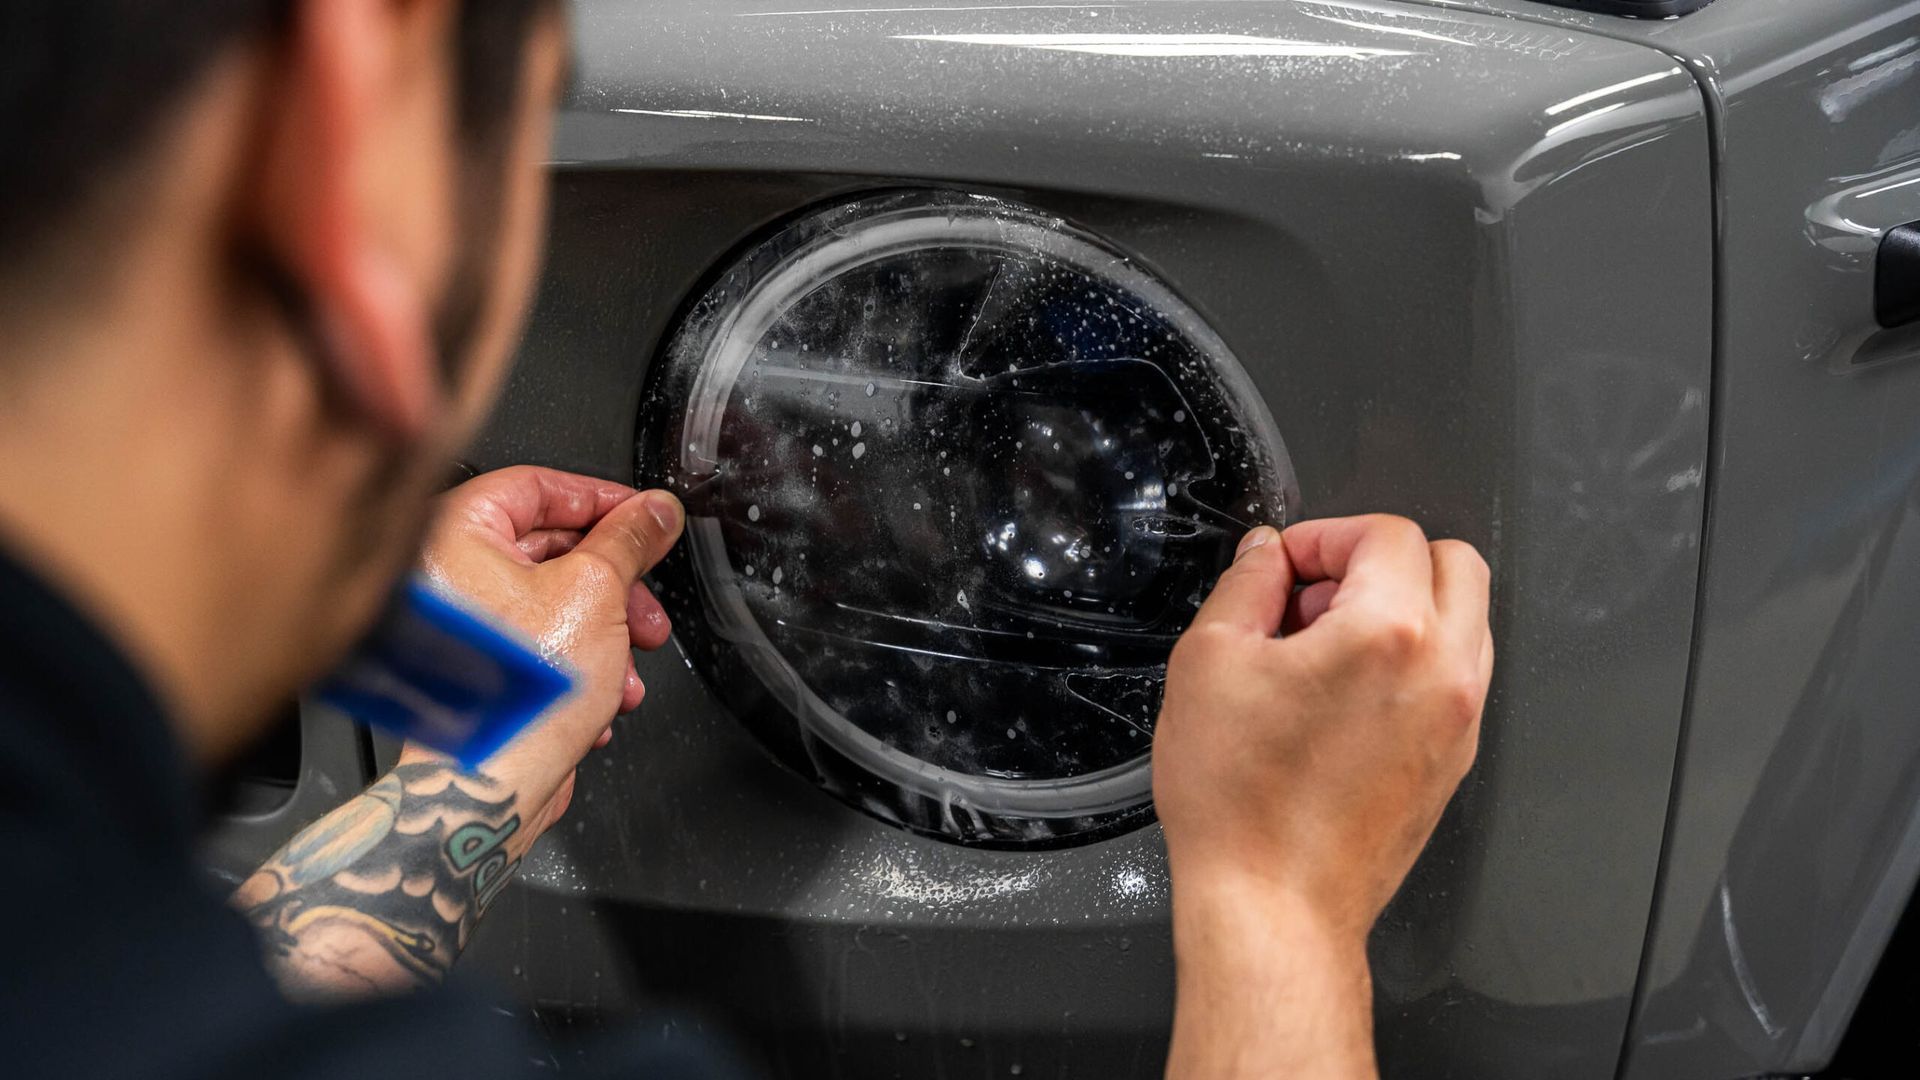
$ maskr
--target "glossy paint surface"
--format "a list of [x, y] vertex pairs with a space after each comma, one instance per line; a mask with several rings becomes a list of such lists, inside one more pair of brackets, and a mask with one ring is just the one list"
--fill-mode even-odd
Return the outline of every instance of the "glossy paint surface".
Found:
[[[1718, 422], [1697, 663], [1657, 912], [1624, 1075], [1729, 1077], [1815, 1070], [1829, 1059], [1920, 874], [1920, 671], [1911, 658], [1920, 634], [1920, 495], [1920, 335], [1879, 329], [1874, 318], [1874, 257], [1881, 235], [1920, 216], [1920, 3], [1871, 0], [1805, 4], [1784, 0], [1723, 0], [1693, 17], [1654, 25], [1576, 15], [1550, 15], [1556, 23], [1648, 43], [1683, 60], [1707, 88], [1717, 127], [1721, 273], [1715, 398]], [[1533, 17], [1538, 11], [1520, 0], [1476, 0], [1449, 5]]]
[[[1612, 1072], [1645, 925], [1677, 723], [1701, 511], [1709, 305], [1706, 137], [1697, 88], [1671, 61], [1650, 51], [1494, 20], [1367, 6], [1173, 3], [1066, 8], [1032, 5], [776, 14], [773, 5], [587, 5], [581, 9], [584, 81], [558, 154], [583, 172], [571, 209], [631, 239], [555, 250], [564, 313], [549, 307], [521, 380], [553, 395], [579, 357], [543, 342], [583, 334], [606, 304], [666, 303], [641, 284], [702, 272], [767, 221], [848, 189], [919, 180], [1014, 192], [1138, 255], [1201, 311], [1247, 364], [1294, 454], [1308, 514], [1395, 508], [1486, 546], [1500, 570], [1504, 670], [1482, 769], [1376, 945], [1388, 1066], [1399, 1075], [1603, 1075]], [[1151, 1064], [1168, 1003], [1162, 851], [1151, 829], [1080, 851], [1026, 856], [952, 850], [846, 815], [782, 772], [764, 778], [778, 798], [748, 789], [735, 724], [680, 667], [654, 663], [652, 718], [592, 781], [579, 833], [555, 848], [588, 895], [673, 911], [738, 911], [786, 940], [800, 983], [728, 1001], [758, 1027], [829, 1023], [849, 1043], [907, 1033], [908, 1061], [965, 1071], [984, 1047], [1097, 1075], [1099, 1055], [1064, 1050], [1075, 1039]], [[896, 959], [851, 980], [835, 970], [872, 933], [898, 944]], [[562, 425], [508, 421], [504, 437], [535, 451]], [[659, 339], [646, 331], [603, 347], [637, 368]], [[719, 949], [716, 966], [744, 982], [764, 951]], [[697, 760], [723, 781], [690, 788], [673, 778]], [[560, 973], [545, 963], [535, 993], [558, 994]], [[1639, 252], [1656, 244], [1669, 255], [1651, 270]]]
[[1920, 4], [1867, 0], [1809, 5], [1773, 0], [1724, 1], [1691, 18], [1647, 32], [1648, 40], [1688, 58], [1716, 94], [1721, 146], [1722, 277], [1717, 388], [1718, 429], [1697, 669], [1657, 918], [1627, 1076], [1731, 1076], [1816, 1069], [1828, 1059], [1920, 872], [1920, 670], [1914, 662], [1920, 617], [1920, 338], [1875, 325], [1873, 267], [1878, 236], [1920, 216]]
[[[1308, 516], [1391, 509], [1479, 544], [1494, 564], [1500, 664], [1481, 762], [1373, 943], [1383, 1064], [1392, 1077], [1614, 1076], [1649, 918], [1685, 688], [1704, 505], [1712, 313], [1710, 139], [1698, 83], [1671, 57], [1645, 46], [1507, 17], [1383, 3], [1198, 2], [818, 5], [674, 2], [578, 3], [580, 91], [562, 122], [550, 272], [520, 371], [474, 465], [528, 461], [629, 478], [642, 383], [682, 310], [731, 256], [797, 212], [854, 193], [930, 184], [1012, 198], [1102, 238], [1169, 283], [1239, 357], [1287, 443]], [[480, 932], [469, 959], [556, 1017], [579, 1023], [689, 997], [752, 1035], [780, 1076], [1157, 1076], [1173, 999], [1164, 847], [1155, 827], [1073, 850], [1022, 853], [965, 849], [893, 828], [846, 808], [767, 757], [679, 655], [642, 658], [649, 702], [583, 770], [574, 809]]]

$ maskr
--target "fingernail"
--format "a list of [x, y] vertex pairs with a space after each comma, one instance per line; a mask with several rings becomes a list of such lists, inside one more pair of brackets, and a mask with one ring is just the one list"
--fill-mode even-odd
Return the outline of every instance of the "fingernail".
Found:
[[684, 510], [679, 500], [670, 493], [663, 491], [649, 491], [642, 496], [646, 501], [646, 507], [662, 529], [670, 533], [678, 531], [684, 519]]
[[1274, 528], [1270, 526], [1260, 526], [1247, 534], [1240, 544], [1235, 556], [1236, 561], [1245, 556], [1250, 552], [1266, 545], [1279, 539], [1281, 534]]

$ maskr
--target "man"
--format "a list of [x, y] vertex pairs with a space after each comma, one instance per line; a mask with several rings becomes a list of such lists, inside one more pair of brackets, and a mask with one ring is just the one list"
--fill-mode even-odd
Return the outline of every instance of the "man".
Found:
[[[6, 1073], [17, 1076], [515, 1076], [544, 1054], [507, 1018], [441, 993], [392, 996], [440, 981], [474, 931], [493, 890], [476, 887], [466, 855], [501, 851], [509, 868], [566, 811], [576, 765], [643, 696], [629, 650], [663, 645], [669, 620], [638, 580], [679, 537], [684, 513], [670, 496], [532, 468], [485, 476], [429, 502], [499, 389], [535, 273], [545, 194], [542, 160], [567, 61], [564, 12], [549, 0], [39, 0], [0, 7], [0, 620], [0, 842], [11, 878], [0, 907], [9, 942], [0, 976]], [[1410, 521], [1376, 516], [1255, 530], [1173, 656], [1156, 744], [1156, 796], [1172, 863], [1179, 998], [1170, 1071], [1178, 1076], [1364, 1076], [1373, 1073], [1365, 938], [1472, 759], [1492, 660], [1485, 564], [1464, 544], [1430, 543]], [[225, 902], [205, 892], [191, 859], [196, 782], [244, 749], [282, 700], [325, 673], [365, 630], [408, 565], [420, 558], [429, 576], [577, 671], [580, 688], [475, 775], [418, 750], [367, 793], [310, 827]], [[719, 1075], [723, 1062], [640, 1042], [604, 1047], [609, 1075]]]

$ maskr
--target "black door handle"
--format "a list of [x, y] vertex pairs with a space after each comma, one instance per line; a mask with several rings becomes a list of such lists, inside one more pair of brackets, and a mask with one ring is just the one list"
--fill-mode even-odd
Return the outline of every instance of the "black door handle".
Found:
[[1889, 229], [1882, 238], [1877, 257], [1875, 292], [1875, 315], [1880, 325], [1887, 328], [1902, 326], [1920, 320], [1920, 221]]

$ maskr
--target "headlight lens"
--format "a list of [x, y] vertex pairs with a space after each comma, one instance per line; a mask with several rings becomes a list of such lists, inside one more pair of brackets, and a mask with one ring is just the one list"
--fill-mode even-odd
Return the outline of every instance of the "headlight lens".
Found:
[[1067, 223], [1004, 201], [949, 192], [882, 195], [829, 209], [787, 227], [753, 251], [694, 306], [651, 379], [640, 439], [640, 480], [682, 490], [691, 508], [687, 544], [659, 575], [664, 591], [700, 597], [700, 618], [679, 617], [682, 645], [734, 709], [782, 758], [859, 808], [920, 831], [969, 843], [1033, 844], [1099, 836], [1150, 818], [1149, 748], [1169, 651], [1247, 527], [1286, 520], [1294, 495], [1292, 471], [1269, 414], [1222, 341], [1164, 285]]

